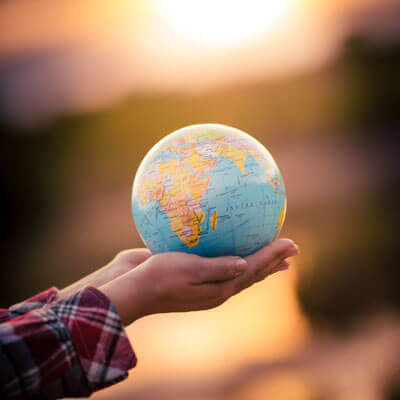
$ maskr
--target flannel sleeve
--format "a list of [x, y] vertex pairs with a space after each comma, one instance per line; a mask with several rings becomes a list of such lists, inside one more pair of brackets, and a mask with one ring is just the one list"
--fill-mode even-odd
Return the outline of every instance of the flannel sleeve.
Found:
[[0, 309], [0, 323], [8, 321], [11, 319], [27, 313], [32, 310], [39, 308], [54, 301], [55, 301], [58, 292], [56, 288], [53, 287], [49, 289], [34, 296], [7, 309]]
[[[118, 314], [111, 302], [103, 293], [92, 287], [87, 287], [70, 298], [57, 302], [50, 294], [40, 305], [36, 302], [37, 307], [27, 306], [28, 302], [12, 307], [9, 312], [8, 319], [0, 323], [0, 398], [11, 399], [53, 399], [65, 397], [75, 397], [88, 396], [95, 391], [123, 380], [127, 375], [127, 371], [136, 365], [136, 357], [127, 337]], [[25, 314], [22, 307], [28, 307]], [[15, 312], [22, 314], [16, 316]]]

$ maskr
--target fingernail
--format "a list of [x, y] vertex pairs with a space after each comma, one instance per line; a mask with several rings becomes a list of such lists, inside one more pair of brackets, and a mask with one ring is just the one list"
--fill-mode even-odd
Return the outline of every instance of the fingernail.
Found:
[[247, 264], [247, 261], [241, 258], [237, 260], [236, 260], [235, 264], [236, 274], [237, 275], [241, 274], [245, 269]]

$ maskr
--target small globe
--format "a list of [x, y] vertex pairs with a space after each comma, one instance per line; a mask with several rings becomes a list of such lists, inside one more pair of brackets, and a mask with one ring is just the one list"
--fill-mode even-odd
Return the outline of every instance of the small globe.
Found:
[[271, 242], [279, 234], [285, 218], [286, 208], [286, 195], [284, 183], [280, 172], [273, 158], [265, 147], [249, 135], [237, 129], [219, 124], [200, 124], [186, 127], [173, 132], [159, 142], [147, 153], [135, 176], [132, 194], [132, 209], [135, 222], [140, 235], [147, 247], [154, 253], [174, 251], [192, 253], [209, 257], [213, 256], [232, 255], [245, 256], [252, 253]]

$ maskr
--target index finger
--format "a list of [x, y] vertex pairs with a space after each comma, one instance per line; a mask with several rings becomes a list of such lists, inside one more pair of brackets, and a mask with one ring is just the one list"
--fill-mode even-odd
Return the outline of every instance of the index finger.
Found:
[[247, 262], [242, 258], [233, 256], [227, 256], [211, 258], [201, 257], [197, 256], [197, 263], [194, 263], [191, 269], [191, 273], [193, 274], [193, 278], [192, 283], [196, 284], [200, 284], [208, 282], [224, 281], [232, 279], [244, 271], [247, 267]]
[[296, 255], [298, 252], [298, 248], [291, 239], [280, 239], [274, 241], [256, 252], [244, 258], [247, 262], [247, 267], [243, 273], [232, 281], [226, 283], [227, 289], [233, 295], [250, 286], [257, 281], [259, 276], [267, 276], [278, 264], [282, 259]]

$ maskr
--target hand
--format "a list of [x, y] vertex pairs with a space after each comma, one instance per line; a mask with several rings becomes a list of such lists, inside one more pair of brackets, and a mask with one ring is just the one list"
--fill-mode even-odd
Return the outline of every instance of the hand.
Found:
[[78, 281], [63, 289], [58, 294], [58, 299], [66, 298], [74, 294], [86, 286], [92, 286], [97, 288], [115, 279], [136, 267], [140, 264], [148, 259], [152, 254], [147, 248], [141, 248], [137, 249], [133, 249], [121, 251], [116, 257], [103, 267]]
[[183, 253], [165, 253], [152, 256], [136, 268], [98, 288], [106, 294], [116, 307], [125, 326], [143, 316], [156, 313], [203, 310], [215, 307], [223, 303], [230, 297], [275, 272], [288, 268], [289, 264], [287, 258], [298, 254], [298, 248], [291, 240], [281, 239], [274, 242], [255, 253], [243, 259], [239, 257], [228, 257], [206, 258]]

